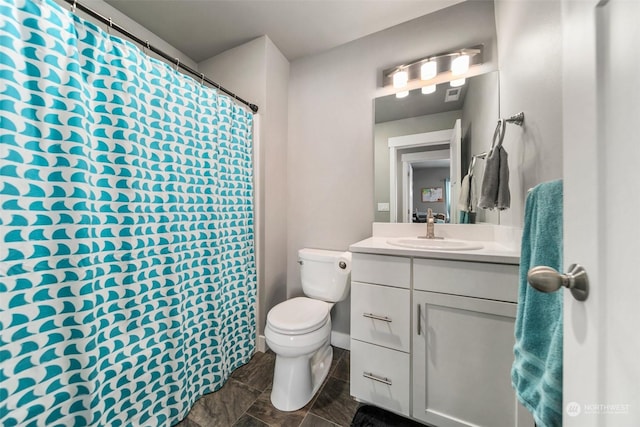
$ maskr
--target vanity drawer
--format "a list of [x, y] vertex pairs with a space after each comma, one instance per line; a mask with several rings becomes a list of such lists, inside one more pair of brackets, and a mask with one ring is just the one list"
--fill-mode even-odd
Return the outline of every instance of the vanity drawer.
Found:
[[503, 301], [517, 302], [519, 282], [519, 266], [513, 265], [438, 260], [416, 258], [413, 263], [414, 275], [414, 289], [428, 291]]
[[409, 354], [377, 346], [351, 339], [350, 370], [350, 387], [351, 395], [361, 400], [372, 403], [377, 406], [409, 416], [410, 386], [410, 374], [409, 370], [410, 362]]
[[407, 352], [410, 350], [410, 291], [406, 289], [352, 282], [351, 291], [351, 337], [360, 340]]
[[411, 263], [410, 258], [368, 254], [352, 253], [352, 268], [351, 275], [352, 281], [385, 285], [403, 288], [410, 288]]

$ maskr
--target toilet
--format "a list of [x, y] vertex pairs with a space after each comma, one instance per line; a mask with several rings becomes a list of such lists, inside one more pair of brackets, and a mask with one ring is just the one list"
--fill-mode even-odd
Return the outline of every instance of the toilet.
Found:
[[268, 312], [265, 333], [266, 343], [276, 355], [276, 359], [271, 400], [274, 407], [282, 411], [294, 411], [303, 407], [312, 399], [327, 375], [332, 361], [333, 353], [330, 343], [331, 329], [330, 311], [335, 303], [343, 300], [347, 297], [350, 285], [351, 253], [325, 250], [304, 248], [298, 251], [302, 288], [306, 297], [292, 298], [277, 305]]

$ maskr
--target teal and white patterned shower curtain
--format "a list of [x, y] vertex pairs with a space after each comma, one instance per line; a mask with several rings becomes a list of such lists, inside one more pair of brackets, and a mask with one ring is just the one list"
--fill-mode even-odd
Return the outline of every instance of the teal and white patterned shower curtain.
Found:
[[110, 35], [49, 0], [0, 0], [0, 426], [167, 426], [177, 423], [200, 395], [219, 389], [234, 369], [247, 362], [254, 349], [256, 281], [253, 234], [252, 143], [252, 114], [222, 95], [175, 71], [171, 66], [147, 57], [133, 44]]

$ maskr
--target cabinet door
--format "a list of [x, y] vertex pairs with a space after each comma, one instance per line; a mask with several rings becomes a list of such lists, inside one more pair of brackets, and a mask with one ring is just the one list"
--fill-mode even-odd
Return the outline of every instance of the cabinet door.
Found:
[[511, 386], [510, 372], [513, 359], [514, 327], [516, 304], [482, 299], [419, 291], [414, 291], [415, 308], [413, 323], [413, 417], [439, 427], [481, 426], [490, 427], [513, 427], [517, 425], [517, 406], [515, 394]]

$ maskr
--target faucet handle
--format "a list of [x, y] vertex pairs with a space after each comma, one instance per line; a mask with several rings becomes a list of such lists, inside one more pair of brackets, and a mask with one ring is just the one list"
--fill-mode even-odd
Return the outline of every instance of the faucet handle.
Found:
[[433, 218], [433, 213], [431, 208], [428, 208], [427, 211], [427, 217], [429, 218]]

